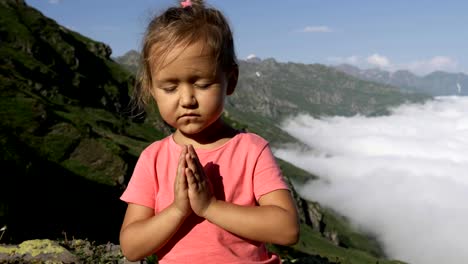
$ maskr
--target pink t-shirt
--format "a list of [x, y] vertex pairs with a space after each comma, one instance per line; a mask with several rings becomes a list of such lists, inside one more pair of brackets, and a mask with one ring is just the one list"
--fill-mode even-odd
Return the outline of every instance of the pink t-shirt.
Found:
[[[278, 189], [288, 189], [267, 141], [257, 135], [250, 133], [239, 133], [223, 145], [214, 149], [195, 149], [206, 174], [210, 178], [216, 198], [235, 204], [253, 206], [258, 205], [257, 201], [263, 195]], [[245, 239], [235, 235], [193, 214], [186, 219], [179, 230], [163, 248], [157, 252], [159, 263], [240, 263], [280, 263], [279, 257], [267, 251], [263, 243]], [[174, 181], [181, 147], [174, 142], [172, 135], [149, 145], [141, 154], [128, 185], [121, 197], [123, 201], [153, 208], [156, 214], [171, 204], [174, 198]]]

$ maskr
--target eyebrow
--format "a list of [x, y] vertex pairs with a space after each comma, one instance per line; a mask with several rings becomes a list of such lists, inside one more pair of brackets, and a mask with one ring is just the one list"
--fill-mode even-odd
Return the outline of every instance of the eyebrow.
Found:
[[[197, 71], [189, 75], [188, 78], [189, 80], [204, 79], [216, 79], [217, 77], [217, 72], [207, 71]], [[169, 82], [173, 83], [181, 81], [179, 79], [171, 76], [165, 77], [164, 76], [161, 78], [154, 78], [154, 82], [155, 81], [159, 83]]]
[[179, 80], [175, 78], [168, 78], [160, 79], [154, 78], [154, 81], [159, 84], [168, 83], [175, 83], [179, 82]]

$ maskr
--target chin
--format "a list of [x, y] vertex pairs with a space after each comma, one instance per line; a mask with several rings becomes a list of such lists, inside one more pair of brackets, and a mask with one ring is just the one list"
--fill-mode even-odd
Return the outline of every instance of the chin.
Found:
[[196, 135], [202, 132], [203, 130], [203, 128], [198, 127], [196, 127], [191, 128], [179, 128], [179, 130], [182, 134], [187, 135]]

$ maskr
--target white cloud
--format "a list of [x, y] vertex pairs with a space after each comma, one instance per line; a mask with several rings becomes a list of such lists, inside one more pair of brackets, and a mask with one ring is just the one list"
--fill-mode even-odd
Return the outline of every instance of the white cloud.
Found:
[[301, 32], [312, 33], [325, 33], [332, 32], [332, 29], [327, 26], [307, 26], [301, 30]]
[[251, 54], [246, 57], [247, 60], [256, 58], [258, 57], [254, 54]]
[[390, 62], [388, 58], [384, 56], [377, 54], [373, 54], [367, 58], [367, 61], [370, 65], [379, 67], [380, 68], [385, 68], [390, 66]]
[[357, 66], [361, 64], [362, 59], [359, 56], [355, 55], [351, 55], [353, 56], [345, 57], [331, 57], [327, 58], [327, 60], [333, 63], [339, 64], [343, 64], [343, 63], [355, 65]]
[[329, 206], [348, 217], [358, 226], [376, 235], [390, 257], [414, 264], [459, 263], [468, 263], [468, 251], [464, 250], [468, 242], [468, 126], [468, 97], [439, 97], [425, 104], [405, 105], [394, 109], [391, 115], [380, 117], [330, 117], [318, 119], [307, 116], [299, 116], [284, 123], [284, 129], [310, 146], [314, 150], [307, 152], [290, 149], [275, 150], [276, 155], [319, 176], [322, 180], [312, 181], [303, 186], [298, 186], [299, 192], [306, 198], [320, 202], [323, 206]]
[[334, 64], [341, 64], [345, 63], [353, 65], [363, 69], [372, 68], [381, 68], [385, 70], [392, 70], [394, 66], [391, 64], [389, 59], [385, 56], [376, 53], [365, 57], [363, 57], [358, 55], [354, 55], [346, 57], [330, 57], [326, 59]]
[[364, 58], [358, 55], [354, 55], [347, 57], [330, 57], [326, 59], [333, 64], [338, 64], [347, 63], [363, 69], [374, 68], [379, 68], [383, 70], [391, 71], [391, 72], [399, 70], [408, 70], [418, 75], [425, 75], [435, 71], [455, 72], [460, 71], [458, 63], [455, 59], [445, 56], [435, 56], [429, 59], [398, 63], [391, 63], [389, 57], [375, 53]]
[[458, 66], [457, 61], [449, 57], [445, 56], [436, 56], [426, 60], [422, 60], [414, 61], [402, 66], [416, 73], [421, 74], [427, 74], [437, 70], [452, 72], [457, 70]]

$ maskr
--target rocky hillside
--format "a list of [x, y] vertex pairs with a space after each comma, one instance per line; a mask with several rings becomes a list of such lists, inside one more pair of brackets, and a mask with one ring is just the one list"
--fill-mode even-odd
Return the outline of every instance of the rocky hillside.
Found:
[[[125, 208], [119, 197], [128, 181], [140, 151], [151, 142], [167, 135], [171, 132], [157, 117], [154, 108], [146, 110], [148, 114], [135, 119], [128, 107], [129, 95], [134, 83], [134, 75], [111, 58], [111, 49], [106, 44], [95, 41], [63, 27], [20, 0], [0, 0], [0, 115], [0, 164], [2, 168], [0, 190], [0, 244], [0, 263], [8, 262], [1, 256], [13, 257], [13, 263], [22, 262], [15, 257], [26, 258], [53, 253], [38, 250], [32, 246], [33, 253], [27, 251], [27, 245], [36, 245], [27, 241], [35, 239], [51, 239], [77, 256], [66, 255], [72, 259], [79, 259], [85, 263], [95, 263], [103, 247], [86, 248], [85, 258], [74, 247], [74, 241], [92, 241], [93, 245], [109, 245], [110, 250], [118, 249], [118, 235]], [[294, 192], [301, 215], [301, 238], [299, 243], [291, 247], [269, 246], [281, 255], [286, 263], [398, 263], [386, 259], [383, 251], [375, 239], [354, 229], [343, 217], [313, 201], [306, 201]], [[250, 118], [244, 118], [233, 110], [225, 116], [226, 120], [236, 126], [256, 129], [260, 135], [274, 139], [288, 138], [288, 134], [273, 135], [272, 131], [281, 131], [269, 127], [284, 112], [257, 111], [255, 107], [245, 105]], [[285, 176], [292, 182], [302, 183], [315, 177], [278, 158]], [[265, 102], [269, 100], [261, 90], [270, 93], [269, 88], [262, 87], [249, 93], [249, 97], [262, 97]], [[234, 97], [230, 107], [234, 110], [242, 104]], [[88, 251], [97, 250], [96, 254]]]
[[461, 73], [451, 73], [439, 71], [433, 72], [424, 76], [418, 76], [406, 70], [399, 70], [395, 72], [390, 72], [378, 69], [368, 69], [364, 70], [354, 66], [346, 64], [342, 64], [335, 67], [338, 70], [360, 79], [394, 86], [398, 87], [402, 90], [410, 91], [428, 94], [434, 96], [444, 96], [455, 95], [464, 96], [468, 95], [468, 75]]
[[[109, 214], [119, 218], [125, 208], [116, 198], [131, 169], [132, 161], [140, 148], [145, 145], [135, 132], [130, 135], [129, 130], [142, 130], [120, 114], [129, 102], [128, 91], [133, 83], [133, 76], [109, 59], [112, 50], [105, 44], [93, 41], [77, 33], [64, 28], [21, 1], [0, 0], [0, 115], [0, 139], [2, 175], [0, 189], [0, 224], [9, 226], [0, 242], [17, 241], [38, 237], [55, 237], [66, 231], [71, 236], [86, 236], [116, 241], [119, 226], [116, 220], [109, 222]], [[152, 128], [148, 126], [144, 133], [150, 133]], [[155, 136], [163, 134], [153, 129]]]

